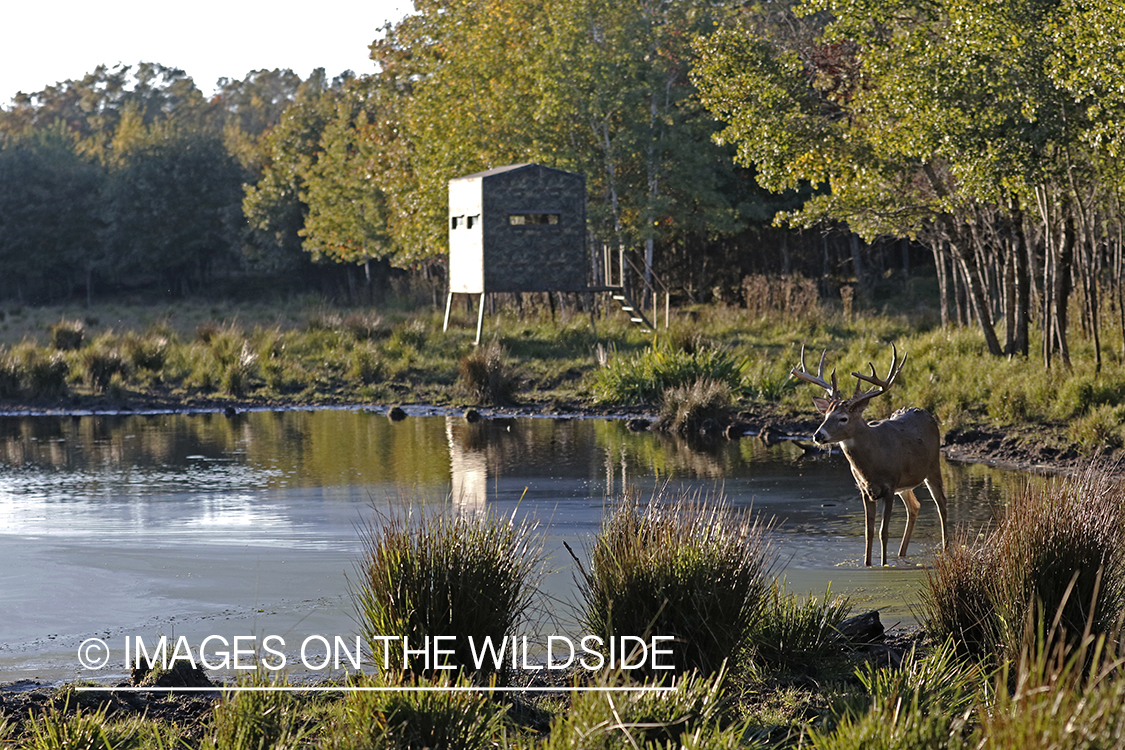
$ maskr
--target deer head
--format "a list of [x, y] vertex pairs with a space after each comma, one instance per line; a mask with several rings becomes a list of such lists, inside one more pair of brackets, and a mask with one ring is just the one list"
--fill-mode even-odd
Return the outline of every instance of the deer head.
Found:
[[[810, 374], [805, 363], [804, 347], [802, 347], [800, 369], [794, 368], [790, 371], [794, 377], [822, 387], [827, 394], [826, 398], [813, 397], [813, 402], [819, 412], [825, 419], [814, 434], [814, 441], [819, 444], [827, 444], [850, 441], [854, 436], [858, 425], [866, 425], [862, 415], [871, 399], [888, 391], [893, 384], [905, 362], [905, 355], [899, 362], [896, 348], [892, 345], [892, 360], [887, 378], [878, 378], [874, 363], [869, 363], [871, 374], [851, 373], [857, 379], [856, 390], [850, 397], [844, 398], [838, 387], [835, 369], [831, 373], [829, 382], [824, 379], [824, 369], [826, 350], [822, 352], [816, 376]], [[862, 391], [863, 381], [875, 385], [873, 389]]]

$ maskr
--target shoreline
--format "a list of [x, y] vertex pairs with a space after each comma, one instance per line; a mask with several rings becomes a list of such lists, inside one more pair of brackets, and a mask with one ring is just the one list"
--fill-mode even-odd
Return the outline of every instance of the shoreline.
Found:
[[[532, 418], [537, 419], [635, 419], [656, 422], [655, 408], [622, 406], [602, 407], [573, 403], [531, 403], [500, 406], [461, 406], [420, 403], [379, 404], [352, 401], [311, 403], [205, 399], [188, 399], [146, 399], [136, 404], [126, 401], [88, 405], [0, 405], [0, 418], [60, 418], [186, 415], [221, 415], [235, 417], [241, 414], [264, 412], [361, 411], [391, 417], [391, 410], [401, 409], [407, 417], [438, 416], [462, 416], [471, 410], [484, 419]], [[1125, 474], [1120, 460], [1108, 454], [1083, 455], [1071, 448], [1059, 448], [1061, 425], [1025, 425], [1021, 430], [1005, 431], [1002, 427], [974, 426], [943, 431], [942, 453], [947, 461], [968, 464], [980, 464], [996, 469], [1046, 476], [1073, 474], [1097, 462], [1114, 474]], [[710, 440], [757, 438], [768, 444], [778, 440], [805, 440], [815, 430], [817, 421], [794, 416], [771, 404], [752, 404], [739, 411], [731, 424], [743, 430], [727, 437], [704, 437]]]

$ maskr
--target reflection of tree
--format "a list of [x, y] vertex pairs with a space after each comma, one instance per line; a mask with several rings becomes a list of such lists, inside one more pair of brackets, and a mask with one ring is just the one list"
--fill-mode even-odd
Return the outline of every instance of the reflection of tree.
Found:
[[[623, 460], [634, 466], [633, 473], [646, 474], [653, 471], [660, 477], [684, 476], [691, 478], [721, 478], [728, 474], [733, 467], [741, 463], [737, 442], [721, 440], [688, 439], [672, 433], [654, 432], [630, 434], [621, 421], [605, 422], [605, 429], [598, 431], [599, 442], [604, 446], [609, 454], [622, 456]], [[607, 462], [607, 480], [612, 484], [613, 478], [609, 473], [609, 466]]]

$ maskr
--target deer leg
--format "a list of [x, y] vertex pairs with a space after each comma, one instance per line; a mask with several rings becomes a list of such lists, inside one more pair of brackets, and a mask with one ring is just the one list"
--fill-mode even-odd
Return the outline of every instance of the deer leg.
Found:
[[886, 566], [886, 553], [889, 536], [889, 531], [890, 523], [895, 496], [893, 492], [887, 492], [883, 498], [883, 511], [879, 534], [881, 546], [881, 565]]
[[926, 479], [925, 483], [937, 507], [941, 530], [943, 550], [948, 548], [946, 524], [947, 514], [947, 505], [940, 471], [936, 471], [934, 476]]
[[912, 489], [901, 491], [899, 494], [905, 504], [908, 516], [906, 528], [903, 536], [898, 555], [901, 557], [905, 556], [920, 508], [920, 503], [914, 494]]
[[866, 567], [871, 567], [871, 557], [872, 545], [874, 537], [874, 528], [876, 508], [876, 502], [874, 498], [863, 492], [862, 500], [863, 498], [865, 521], [865, 558], [864, 563]]

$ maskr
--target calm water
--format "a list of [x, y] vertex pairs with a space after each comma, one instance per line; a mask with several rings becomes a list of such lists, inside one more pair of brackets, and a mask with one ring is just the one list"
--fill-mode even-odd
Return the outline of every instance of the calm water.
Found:
[[[932, 502], [925, 499], [907, 560], [885, 569], [863, 569], [863, 512], [849, 469], [841, 456], [802, 461], [799, 449], [787, 444], [767, 449], [754, 439], [692, 447], [664, 435], [628, 433], [619, 420], [494, 419], [471, 424], [458, 417], [414, 416], [395, 424], [381, 414], [347, 409], [210, 415], [0, 419], [0, 680], [90, 677], [78, 664], [76, 650], [86, 638], [101, 637], [115, 652], [110, 667], [94, 676], [119, 675], [125, 637], [187, 636], [194, 645], [205, 637], [278, 634], [290, 645], [316, 633], [330, 637], [355, 633], [347, 581], [362, 548], [357, 528], [385, 509], [409, 503], [523, 514], [539, 519], [551, 560], [540, 632], [573, 632], [573, 564], [561, 545], [564, 540], [580, 553], [600, 524], [608, 498], [631, 486], [646, 496], [659, 487], [723, 494], [734, 504], [778, 522], [772, 537], [779, 554], [779, 568], [793, 591], [848, 593], [859, 608], [879, 607], [887, 624], [911, 620], [915, 594], [940, 535]], [[1026, 478], [971, 466], [945, 465], [951, 528], [982, 529]], [[896, 552], [906, 513], [897, 505], [889, 549]]]

